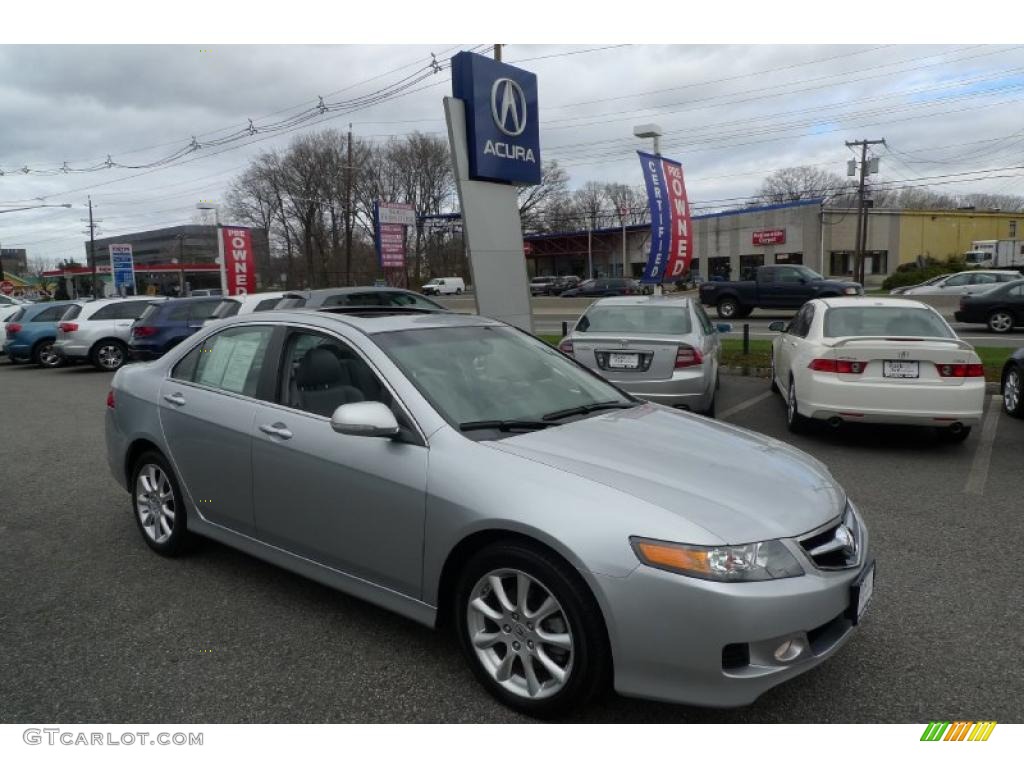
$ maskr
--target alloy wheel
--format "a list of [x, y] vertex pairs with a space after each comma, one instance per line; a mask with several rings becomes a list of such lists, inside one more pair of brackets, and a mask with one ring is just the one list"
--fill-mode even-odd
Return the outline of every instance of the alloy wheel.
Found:
[[520, 697], [533, 700], [547, 698], [559, 692], [568, 681], [574, 661], [572, 632], [564, 609], [552, 592], [534, 577], [520, 570], [499, 569], [488, 572], [479, 579], [471, 592], [466, 609], [466, 628], [474, 651], [485, 671], [503, 688]]
[[122, 366], [124, 362], [124, 351], [119, 345], [113, 344], [106, 344], [99, 347], [96, 354], [96, 358], [100, 365], [104, 370], [111, 371], [116, 370]]
[[998, 311], [989, 316], [989, 327], [993, 332], [1002, 333], [1009, 332], [1013, 326], [1013, 319], [1008, 312]]
[[1022, 390], [1022, 379], [1020, 371], [1014, 367], [1009, 370], [1006, 375], [1003, 384], [1003, 396], [1004, 406], [1007, 412], [1012, 414], [1016, 414], [1021, 402]]
[[60, 363], [61, 359], [60, 355], [54, 348], [53, 342], [47, 342], [40, 347], [38, 354], [39, 363], [45, 367], [55, 367]]
[[173, 532], [175, 520], [176, 500], [170, 480], [162, 468], [156, 464], [147, 463], [137, 472], [135, 488], [137, 513], [142, 527], [147, 537], [157, 544], [167, 541]]
[[797, 411], [795, 385], [791, 382], [790, 382], [787, 399], [787, 419], [790, 424], [794, 423], [796, 419]]

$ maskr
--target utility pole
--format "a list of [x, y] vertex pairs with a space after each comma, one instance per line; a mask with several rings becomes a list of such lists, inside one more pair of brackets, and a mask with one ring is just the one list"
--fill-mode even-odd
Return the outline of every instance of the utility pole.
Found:
[[347, 138], [346, 194], [345, 223], [345, 285], [351, 285], [352, 238], [353, 230], [352, 214], [353, 202], [352, 198], [353, 188], [352, 180], [353, 168], [353, 142], [352, 125], [350, 122]]
[[495, 61], [502, 62], [502, 44], [495, 44], [493, 48], [493, 57]]
[[877, 172], [877, 163], [872, 171], [868, 169], [867, 151], [869, 146], [879, 144], [885, 145], [885, 139], [850, 141], [844, 143], [849, 148], [859, 147], [861, 151], [858, 190], [858, 211], [856, 227], [854, 267], [854, 278], [863, 285], [864, 281], [864, 253], [866, 249], [867, 215], [865, 195], [866, 185], [866, 177], [870, 172]]
[[92, 296], [98, 298], [97, 277], [97, 270], [95, 248], [95, 223], [93, 217], [93, 209], [91, 200], [91, 196], [88, 197], [89, 215], [90, 254], [91, 280]]

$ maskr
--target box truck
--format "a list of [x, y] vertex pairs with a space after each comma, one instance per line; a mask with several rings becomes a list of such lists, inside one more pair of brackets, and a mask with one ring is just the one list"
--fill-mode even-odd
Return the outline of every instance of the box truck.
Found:
[[986, 268], [1013, 268], [1024, 267], [1024, 240], [1018, 239], [1005, 239], [1001, 240], [991, 240], [973, 241], [971, 250], [964, 253], [965, 260], [970, 267]]

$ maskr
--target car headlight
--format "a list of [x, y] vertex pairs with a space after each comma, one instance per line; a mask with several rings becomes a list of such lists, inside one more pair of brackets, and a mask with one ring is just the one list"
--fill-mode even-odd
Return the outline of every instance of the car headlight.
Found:
[[857, 295], [860, 293], [860, 289], [851, 286], [844, 289], [844, 293], [847, 295]]
[[804, 571], [793, 555], [781, 541], [775, 540], [738, 545], [727, 545], [711, 547], [668, 542], [631, 536], [630, 542], [636, 555], [641, 562], [652, 567], [702, 579], [729, 582], [759, 581], [802, 576]]

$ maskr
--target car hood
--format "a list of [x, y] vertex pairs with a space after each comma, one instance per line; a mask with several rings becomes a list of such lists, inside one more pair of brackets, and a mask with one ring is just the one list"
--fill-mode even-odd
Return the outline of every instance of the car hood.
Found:
[[727, 543], [742, 543], [800, 535], [839, 516], [847, 498], [823, 463], [785, 443], [740, 428], [652, 404], [644, 404], [632, 409], [608, 412], [556, 427], [488, 443], [490, 447], [614, 488], [686, 519]]

